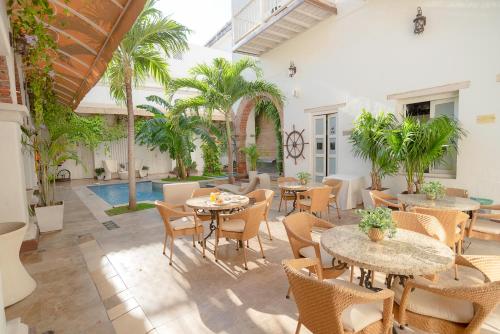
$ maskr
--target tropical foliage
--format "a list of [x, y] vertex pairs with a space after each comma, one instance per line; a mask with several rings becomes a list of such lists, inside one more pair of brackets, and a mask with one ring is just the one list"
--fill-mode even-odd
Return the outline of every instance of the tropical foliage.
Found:
[[256, 144], [251, 144], [246, 147], [241, 149], [241, 153], [242, 151], [248, 159], [250, 163], [250, 170], [255, 171], [257, 170], [257, 162], [259, 157], [259, 153]]
[[[256, 120], [260, 117], [264, 117], [272, 123], [275, 135], [276, 141], [277, 152], [276, 153], [276, 166], [278, 174], [283, 174], [283, 142], [281, 122], [280, 115], [278, 110], [272, 102], [268, 100], [261, 100], [256, 104], [255, 109], [255, 114]], [[256, 138], [259, 134], [259, 129], [256, 125]], [[256, 124], [258, 124], [257, 120]]]
[[388, 208], [378, 207], [378, 208], [367, 210], [358, 210], [358, 213], [361, 217], [360, 221], [358, 225], [360, 230], [364, 232], [364, 233], [368, 233], [370, 229], [375, 228], [382, 230], [382, 232], [388, 232], [388, 236], [391, 238], [395, 235], [397, 230], [392, 218], [392, 211]]
[[393, 155], [387, 140], [387, 132], [396, 127], [396, 120], [393, 114], [380, 112], [377, 116], [363, 109], [360, 115], [355, 122], [353, 131], [350, 137], [350, 142], [353, 146], [353, 151], [354, 155], [360, 157], [364, 160], [369, 160], [371, 164], [371, 190], [381, 190], [382, 186], [381, 181], [383, 177], [395, 174], [398, 169], [398, 161], [394, 159]]
[[[160, 10], [154, 8], [156, 0], [148, 0], [143, 10], [132, 27], [123, 38], [108, 65], [105, 77], [110, 87], [110, 94], [117, 102], [126, 104], [128, 117], [128, 165], [133, 166], [135, 162], [134, 151], [134, 117], [132, 93], [132, 88], [142, 84], [146, 78], [151, 77], [164, 85], [169, 81], [168, 66], [165, 58], [177, 53], [181, 53], [187, 49], [187, 36], [189, 30], [175, 21], [163, 16]], [[129, 208], [134, 209], [136, 205], [136, 194], [135, 173], [129, 173]]]
[[190, 168], [192, 164], [191, 153], [195, 148], [195, 135], [198, 135], [204, 143], [211, 145], [215, 145], [217, 136], [220, 135], [217, 127], [208, 119], [195, 111], [187, 109], [180, 99], [175, 105], [171, 105], [167, 100], [155, 95], [146, 98], [148, 102], [152, 102], [154, 104], [140, 105], [137, 107], [146, 110], [152, 113], [154, 117], [143, 122], [141, 127], [138, 131], [136, 139], [139, 144], [148, 146], [148, 148], [153, 149], [157, 148], [162, 152], [168, 152], [171, 158], [176, 161], [176, 169], [179, 178], [186, 179]]
[[[261, 79], [261, 71], [255, 60], [244, 58], [233, 63], [223, 58], [215, 58], [211, 64], [199, 64], [190, 70], [191, 77], [177, 79], [172, 81], [171, 87], [172, 93], [182, 88], [191, 88], [197, 91], [198, 95], [191, 98], [186, 99], [185, 103], [192, 108], [204, 107], [210, 116], [214, 109], [223, 112], [225, 119], [225, 130], [226, 142], [231, 143], [232, 141], [234, 112], [233, 108], [236, 102], [243, 98], [257, 101], [265, 99], [270, 100], [276, 107], [281, 108], [283, 101], [283, 95], [276, 85], [265, 81]], [[233, 152], [232, 145], [227, 145], [228, 169], [230, 183], [234, 181], [233, 172]], [[257, 79], [253, 80], [247, 80], [243, 75], [244, 71], [256, 74]]]
[[212, 145], [208, 143], [202, 143], [201, 147], [204, 165], [203, 175], [210, 176], [218, 176], [222, 174], [222, 165], [220, 161], [221, 154], [220, 145]]
[[307, 172], [303, 171], [299, 172], [296, 174], [297, 178], [301, 183], [305, 184], [310, 180], [311, 176], [311, 174]]
[[442, 116], [425, 121], [414, 117], [404, 117], [397, 127], [388, 132], [387, 139], [393, 158], [398, 161], [404, 170], [407, 184], [407, 193], [420, 192], [420, 187], [424, 182], [424, 175], [426, 171], [435, 166], [444, 162], [446, 157], [453, 152], [457, 152], [459, 140], [465, 135], [465, 131], [461, 127], [457, 121], [446, 116]]

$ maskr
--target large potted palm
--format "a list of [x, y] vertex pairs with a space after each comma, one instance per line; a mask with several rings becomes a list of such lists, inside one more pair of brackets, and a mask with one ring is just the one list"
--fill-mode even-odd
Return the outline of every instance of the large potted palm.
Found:
[[396, 173], [398, 169], [398, 162], [393, 157], [387, 141], [387, 133], [395, 127], [396, 120], [393, 114], [380, 112], [378, 115], [374, 115], [364, 109], [354, 123], [354, 127], [349, 139], [354, 155], [366, 161], [370, 161], [371, 167], [370, 175], [371, 181], [371, 185], [362, 191], [363, 201], [365, 208], [373, 208], [373, 203], [369, 194], [370, 190], [385, 190], [382, 186], [382, 179], [386, 176], [392, 175]]
[[407, 186], [406, 193], [419, 193], [424, 182], [424, 175], [430, 168], [443, 163], [447, 156], [458, 149], [458, 141], [465, 136], [465, 132], [457, 121], [446, 116], [442, 116], [426, 121], [413, 117], [409, 116], [403, 118], [399, 124], [393, 129], [392, 129], [387, 137], [387, 142], [391, 148], [393, 158], [397, 160], [404, 172]]
[[255, 144], [251, 144], [246, 147], [241, 149], [241, 150], [245, 155], [249, 161], [250, 165], [250, 167], [248, 173], [249, 179], [251, 180], [257, 176], [257, 162], [259, 157], [259, 153], [257, 149], [257, 145]]

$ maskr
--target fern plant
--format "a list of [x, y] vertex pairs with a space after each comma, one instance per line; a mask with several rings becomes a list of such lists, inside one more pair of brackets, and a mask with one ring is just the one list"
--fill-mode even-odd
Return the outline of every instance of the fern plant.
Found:
[[358, 213], [361, 217], [360, 223], [358, 225], [360, 230], [367, 234], [370, 229], [374, 228], [379, 229], [383, 232], [387, 232], [388, 235], [391, 239], [396, 233], [396, 226], [392, 218], [392, 212], [389, 208], [378, 207], [377, 208], [368, 210], [358, 210]]

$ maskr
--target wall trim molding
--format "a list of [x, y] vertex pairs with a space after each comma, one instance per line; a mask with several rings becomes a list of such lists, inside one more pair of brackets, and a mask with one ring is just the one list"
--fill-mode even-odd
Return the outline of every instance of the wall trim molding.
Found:
[[15, 104], [7, 103], [0, 103], [0, 122], [15, 122], [23, 126], [25, 117], [29, 117], [29, 113], [27, 107], [24, 105]]
[[433, 95], [452, 92], [457, 91], [461, 89], [465, 89], [470, 87], [470, 81], [463, 81], [461, 82], [453, 83], [427, 88], [398, 93], [391, 94], [387, 96], [387, 100], [399, 100], [418, 97], [423, 96]]
[[304, 109], [304, 112], [307, 113], [319, 113], [329, 111], [337, 111], [337, 110], [346, 106], [346, 102], [342, 102], [344, 103], [340, 103], [329, 105], [311, 108], [308, 108]]

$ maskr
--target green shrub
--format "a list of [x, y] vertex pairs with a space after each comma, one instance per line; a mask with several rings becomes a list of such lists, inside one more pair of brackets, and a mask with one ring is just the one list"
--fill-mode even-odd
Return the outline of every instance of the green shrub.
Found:
[[207, 143], [203, 143], [201, 146], [204, 163], [203, 175], [222, 175], [222, 165], [220, 162], [220, 158], [221, 152], [219, 146], [213, 145]]

